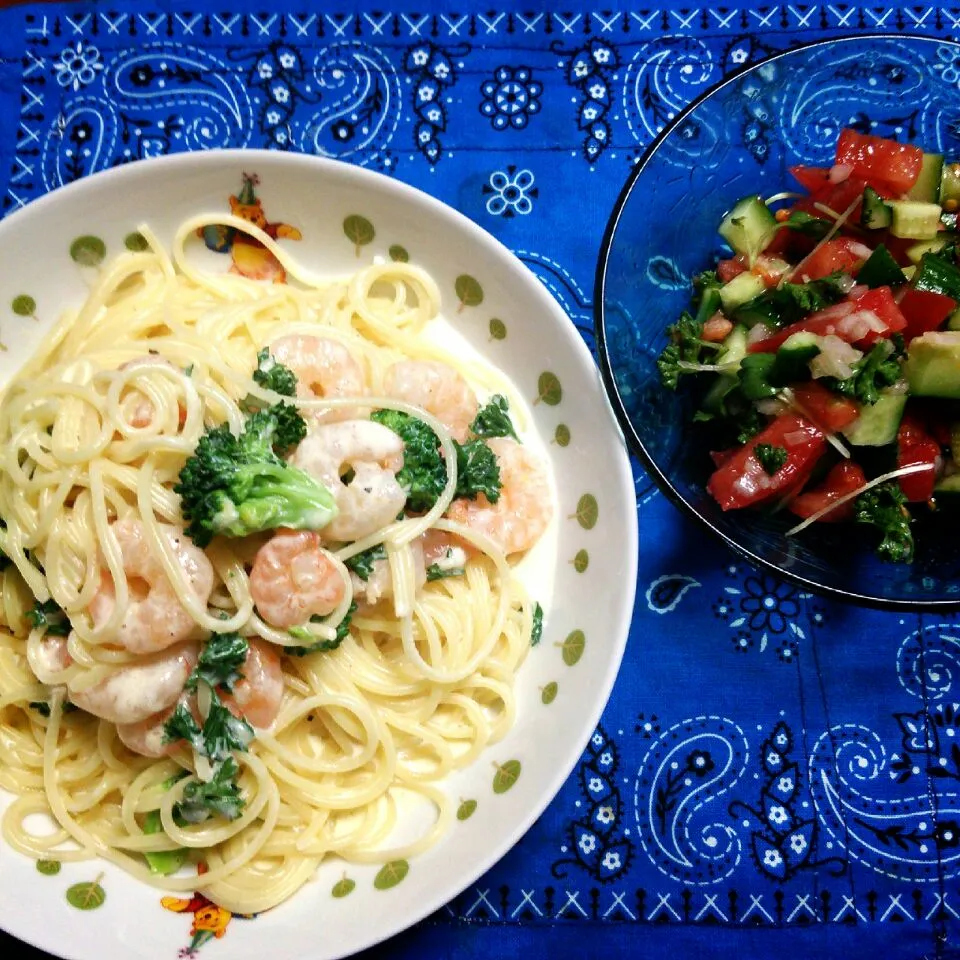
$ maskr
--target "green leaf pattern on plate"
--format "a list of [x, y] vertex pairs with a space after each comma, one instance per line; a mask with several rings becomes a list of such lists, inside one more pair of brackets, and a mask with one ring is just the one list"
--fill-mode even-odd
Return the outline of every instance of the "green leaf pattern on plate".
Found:
[[149, 246], [148, 242], [141, 232], [135, 231], [128, 234], [124, 239], [124, 244], [127, 250], [134, 252], [141, 252], [147, 250]]
[[480, 305], [484, 298], [483, 290], [479, 282], [472, 275], [462, 274], [455, 279], [455, 292], [459, 301], [458, 312], [467, 306], [472, 307]]
[[106, 246], [103, 240], [93, 235], [85, 235], [75, 239], [71, 244], [69, 250], [70, 256], [79, 266], [98, 266], [104, 259], [106, 255]]
[[585, 647], [586, 640], [584, 632], [579, 629], [572, 630], [561, 645], [562, 655], [562, 659], [567, 666], [574, 666], [582, 657]]
[[409, 865], [406, 860], [400, 859], [385, 863], [378, 872], [374, 880], [374, 887], [378, 890], [387, 890], [399, 884], [407, 875], [409, 871]]
[[100, 874], [93, 882], [83, 882], [72, 885], [66, 892], [66, 898], [69, 904], [77, 909], [87, 911], [99, 908], [106, 901], [106, 893], [100, 883], [104, 874]]
[[55, 860], [41, 859], [36, 862], [36, 868], [39, 873], [46, 876], [53, 876], [59, 874], [62, 867], [61, 862]]
[[586, 530], [591, 530], [597, 523], [599, 512], [596, 498], [591, 494], [583, 494], [578, 501], [576, 513], [574, 515], [580, 526]]
[[395, 244], [388, 247], [388, 254], [391, 260], [395, 262], [407, 263], [409, 260], [409, 255], [407, 250], [401, 245]]
[[503, 794], [512, 788], [519, 778], [521, 771], [521, 764], [519, 760], [514, 759], [508, 761], [501, 765], [495, 763], [496, 773], [493, 780], [493, 792], [496, 794]]
[[538, 379], [538, 395], [534, 402], [535, 405], [541, 402], [550, 406], [556, 406], [562, 401], [562, 386], [557, 376], [549, 371], [542, 372]]
[[334, 885], [331, 892], [333, 897], [339, 899], [347, 896], [356, 888], [356, 881], [345, 876]]
[[504, 340], [507, 335], [507, 328], [503, 321], [498, 318], [492, 318], [489, 322], [489, 330], [491, 339], [496, 340]]
[[554, 439], [558, 446], [565, 447], [569, 445], [571, 437], [570, 431], [568, 426], [564, 424], [559, 424], [555, 430]]
[[588, 551], [581, 549], [576, 554], [573, 560], [573, 565], [576, 572], [581, 573], [585, 572], [589, 564], [589, 556]]
[[363, 216], [353, 214], [345, 218], [343, 222], [343, 231], [346, 237], [354, 243], [356, 256], [359, 257], [361, 247], [372, 242], [375, 236], [375, 230], [372, 223]]
[[551, 681], [542, 688], [541, 695], [541, 700], [544, 705], [549, 705], [555, 700], [558, 690], [558, 685], [556, 681]]
[[35, 315], [37, 305], [35, 299], [29, 295], [25, 294], [21, 294], [13, 298], [11, 305], [11, 309], [17, 316], [24, 317], [31, 317]]
[[461, 821], [465, 821], [473, 815], [477, 808], [477, 801], [473, 799], [469, 799], [461, 802], [457, 810], [456, 815], [457, 819]]

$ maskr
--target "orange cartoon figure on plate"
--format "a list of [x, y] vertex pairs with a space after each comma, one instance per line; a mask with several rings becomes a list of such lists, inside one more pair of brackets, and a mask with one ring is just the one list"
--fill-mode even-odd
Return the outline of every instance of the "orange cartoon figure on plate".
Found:
[[[191, 898], [165, 897], [161, 899], [162, 907], [174, 913], [192, 913], [193, 921], [190, 931], [191, 939], [190, 945], [180, 950], [178, 955], [181, 959], [194, 957], [199, 948], [211, 940], [223, 938], [234, 914], [215, 904], [202, 894], [197, 891]], [[202, 863], [198, 869], [198, 873], [202, 874], [206, 872], [206, 866]], [[248, 916], [240, 915], [246, 920]]]
[[[225, 253], [229, 252], [232, 258], [231, 272], [250, 279], [282, 283], [286, 281], [286, 272], [275, 256], [258, 240], [240, 231], [226, 231], [223, 227], [205, 228], [203, 235], [209, 248]], [[239, 196], [231, 195], [229, 201], [232, 214], [255, 225], [273, 239], [302, 240], [302, 235], [299, 229], [287, 223], [268, 221], [260, 198], [255, 195], [255, 188], [260, 184], [257, 175], [243, 173]]]

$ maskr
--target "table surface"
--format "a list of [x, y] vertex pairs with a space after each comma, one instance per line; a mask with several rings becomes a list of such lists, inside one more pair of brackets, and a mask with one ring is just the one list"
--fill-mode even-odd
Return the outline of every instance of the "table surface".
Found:
[[[958, 725], [960, 622], [947, 618], [856, 610], [811, 596], [744, 564], [681, 517], [637, 467], [640, 557], [636, 607], [627, 654], [609, 705], [576, 771], [532, 830], [493, 870], [436, 914], [371, 955], [485, 957], [565, 955], [741, 957], [803, 956], [948, 957], [960, 936], [960, 749], [950, 747]], [[505, 243], [548, 286], [592, 349], [594, 264], [608, 214], [630, 169], [660, 128], [688, 102], [736, 68], [798, 43], [846, 33], [905, 31], [944, 38], [957, 36], [960, 8], [922, 5], [828, 4], [591, 6], [496, 2], [482, 13], [463, 12], [469, 5], [290, 2], [119, 0], [109, 3], [27, 4], [0, 12], [0, 195], [4, 213], [91, 171], [185, 149], [236, 145], [325, 152], [394, 176], [455, 206]], [[341, 61], [391, 95], [338, 102], [317, 97], [300, 75], [265, 74], [257, 65], [269, 61], [282, 73], [286, 49], [307, 63]], [[147, 93], [151, 79], [147, 44], [184, 68], [162, 99], [107, 91], [102, 78], [124, 57]], [[228, 117], [209, 77], [238, 78], [250, 96], [242, 112]], [[226, 941], [204, 948], [205, 957], [226, 956]], [[432, 76], [438, 56], [449, 67]]]

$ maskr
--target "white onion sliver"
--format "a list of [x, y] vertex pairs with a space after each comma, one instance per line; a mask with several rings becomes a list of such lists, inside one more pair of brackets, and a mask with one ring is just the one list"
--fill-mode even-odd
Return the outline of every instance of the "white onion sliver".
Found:
[[844, 495], [785, 532], [785, 536], [793, 536], [821, 518], [821, 517], [872, 488], [888, 480], [926, 471], [934, 468], [933, 464], [924, 463], [904, 467], [887, 473], [873, 479], [856, 490]]

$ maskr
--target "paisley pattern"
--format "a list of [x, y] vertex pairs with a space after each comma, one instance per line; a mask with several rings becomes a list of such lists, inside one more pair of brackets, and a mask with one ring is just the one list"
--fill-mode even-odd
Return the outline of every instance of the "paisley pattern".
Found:
[[[29, 5], [0, 14], [23, 48], [2, 61], [3, 207], [8, 213], [65, 182], [144, 157], [223, 146], [297, 150], [375, 167], [456, 206], [508, 245], [557, 298], [592, 349], [594, 268], [605, 220], [632, 164], [690, 100], [724, 78], [787, 47], [841, 33], [896, 30], [939, 38], [924, 59], [906, 42], [884, 61], [839, 57], [825, 48], [814, 72], [789, 78], [786, 96], [776, 96], [777, 61], [733, 82], [732, 113], [683, 127], [668, 156], [670, 170], [687, 182], [692, 145], [740, 141], [766, 176], [777, 175], [786, 156], [822, 163], [838, 124], [915, 138], [951, 157], [960, 157], [960, 52], [945, 40], [960, 30], [956, 8], [865, 4], [595, 8], [503, 3], [477, 13], [320, 4], [196, 3], [194, 13], [120, 0], [110, 6]], [[848, 928], [883, 945], [894, 920], [909, 956], [949, 955], [960, 934], [960, 617], [898, 617], [826, 603], [743, 563], [684, 519], [635, 465], [641, 544], [635, 620], [620, 680], [586, 753], [550, 808], [512, 853], [397, 948], [400, 956], [453, 954], [463, 939], [522, 925], [555, 926], [559, 954], [570, 924], [588, 923], [591, 936], [653, 937], [663, 924], [703, 927], [704, 944], [718, 925], [777, 927], [748, 958], [794, 952], [794, 928], [827, 927], [819, 950], [803, 945], [802, 955], [837, 955], [832, 946]], [[681, 295], [691, 266], [659, 254], [637, 264], [637, 278], [659, 300]], [[631, 401], [669, 432], [682, 421], [672, 401], [638, 386]], [[656, 350], [626, 324], [614, 328], [610, 348], [654, 359]], [[847, 92], [853, 84], [873, 90], [869, 114], [851, 111]], [[560, 689], [534, 705], [562, 723]], [[697, 169], [698, 185], [720, 191], [710, 169]], [[11, 310], [6, 324], [30, 323], [31, 309]]]

